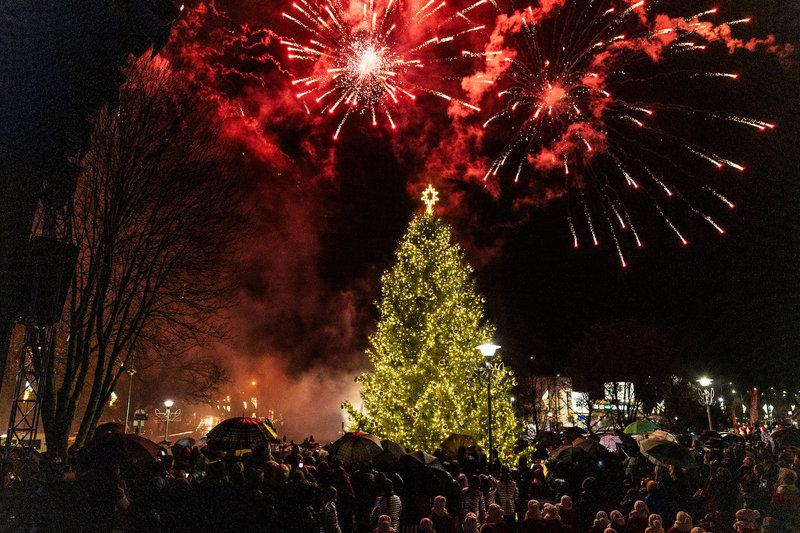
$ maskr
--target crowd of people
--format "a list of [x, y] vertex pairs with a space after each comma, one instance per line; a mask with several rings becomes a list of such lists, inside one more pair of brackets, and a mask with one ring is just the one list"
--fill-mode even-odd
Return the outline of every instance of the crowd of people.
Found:
[[426, 466], [413, 472], [388, 464], [378, 468], [370, 462], [346, 464], [326, 454], [325, 450], [307, 439], [300, 445], [289, 444], [277, 450], [258, 448], [246, 453], [228, 453], [210, 448], [173, 446], [153, 467], [130, 466], [74, 470], [43, 461], [22, 480], [6, 477], [0, 500], [2, 530], [39, 531], [195, 532], [354, 533], [667, 533], [800, 533], [800, 494], [797, 481], [800, 457], [793, 448], [775, 450], [761, 441], [712, 448], [698, 441], [692, 448], [698, 467], [682, 468], [654, 464], [637, 454], [611, 453], [589, 464], [567, 463], [552, 465], [546, 460], [529, 461], [523, 457], [511, 465], [468, 454], [463, 447], [454, 459], [437, 452], [440, 463], [433, 475]]

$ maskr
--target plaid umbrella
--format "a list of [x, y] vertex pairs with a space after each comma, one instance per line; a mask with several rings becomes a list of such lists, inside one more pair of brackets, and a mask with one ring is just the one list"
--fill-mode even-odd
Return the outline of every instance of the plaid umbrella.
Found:
[[237, 417], [222, 421], [208, 432], [208, 442], [218, 448], [230, 451], [249, 449], [274, 441], [274, 435], [264, 421], [254, 418]]
[[329, 452], [331, 457], [335, 458], [345, 463], [354, 463], [371, 461], [376, 456], [383, 450], [379, 439], [373, 435], [361, 432], [348, 432], [331, 444]]

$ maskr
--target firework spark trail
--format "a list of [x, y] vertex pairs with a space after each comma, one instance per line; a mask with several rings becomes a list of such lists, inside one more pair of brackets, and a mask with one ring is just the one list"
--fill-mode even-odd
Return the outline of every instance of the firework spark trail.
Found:
[[[386, 117], [393, 130], [396, 126], [390, 111], [415, 100], [417, 92], [426, 92], [479, 112], [478, 107], [428, 86], [420, 80], [430, 81], [430, 72], [424, 68], [429, 61], [444, 61], [433, 55], [433, 49], [460, 36], [479, 31], [484, 27], [473, 23], [463, 14], [485, 4], [489, 0], [481, 0], [437, 24], [447, 3], [439, 0], [430, 0], [412, 13], [406, 13], [402, 5], [394, 0], [383, 2], [353, 0], [351, 4], [344, 5], [338, 1], [314, 3], [310, 0], [297, 0], [292, 6], [292, 12], [281, 14], [310, 37], [305, 45], [297, 38], [287, 38], [282, 41], [287, 50], [289, 59], [303, 61], [311, 74], [292, 83], [303, 85], [296, 95], [300, 100], [311, 99], [331, 115], [340, 109], [343, 114], [332, 138], [337, 139], [349, 116], [356, 113], [370, 115], [373, 125], [377, 125], [376, 111]], [[457, 21], [451, 26], [469, 26], [449, 28], [449, 21]]]
[[[647, 143], [678, 148], [719, 168], [728, 167], [744, 172], [743, 165], [659, 127], [660, 113], [694, 115], [749, 126], [762, 131], [776, 127], [773, 123], [755, 118], [694, 108], [689, 104], [628, 101], [632, 90], [664, 77], [685, 76], [737, 83], [739, 73], [707, 70], [666, 72], [658, 71], [663, 59], [688, 52], [703, 53], [711, 43], [719, 42], [730, 53], [738, 49], [754, 50], [759, 47], [780, 57], [791, 52], [791, 46], [777, 46], [772, 37], [744, 42], [731, 36], [730, 24], [747, 24], [749, 18], [716, 25], [703, 19], [719, 14], [716, 8], [682, 18], [652, 13], [650, 5], [611, 0], [553, 0], [499, 18], [484, 53], [468, 52], [472, 56], [485, 58], [485, 68], [461, 83], [473, 101], [478, 102], [488, 91], [484, 81], [495, 81], [501, 88], [496, 94], [503, 108], [483, 121], [483, 128], [513, 133], [490, 167], [484, 179], [498, 175], [509, 162], [515, 184], [528, 171], [546, 175], [557, 173], [567, 178], [567, 188], [577, 188], [593, 243], [598, 244], [589, 203], [582, 189], [600, 174], [607, 183], [595, 189], [623, 266], [625, 262], [612, 218], [617, 218], [622, 232], [630, 229], [638, 246], [642, 244], [616, 191], [620, 184], [643, 191], [661, 217], [685, 245], [687, 241], [647, 189], [654, 186], [672, 198], [676, 186], [652, 171], [639, 153], [675, 165], [663, 148], [648, 148]], [[722, 233], [722, 228], [708, 214], [690, 204], [683, 195], [678, 195], [692, 211]], [[578, 239], [572, 215], [568, 216], [569, 230], [576, 244]], [[643, 67], [655, 73], [630, 75], [629, 68], [639, 73]], [[724, 202], [731, 204], [712, 188], [707, 190]]]

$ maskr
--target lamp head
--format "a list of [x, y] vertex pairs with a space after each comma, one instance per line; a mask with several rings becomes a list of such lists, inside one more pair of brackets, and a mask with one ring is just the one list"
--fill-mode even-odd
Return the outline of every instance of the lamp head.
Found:
[[483, 344], [475, 347], [480, 351], [484, 357], [488, 359], [494, 356], [496, 352], [500, 347], [489, 342]]
[[709, 378], [704, 376], [697, 380], [699, 384], [703, 387], [709, 387], [712, 383], [713, 380]]
[[167, 408], [171, 408], [174, 404], [174, 402], [173, 401], [168, 399], [164, 401], [164, 406]]

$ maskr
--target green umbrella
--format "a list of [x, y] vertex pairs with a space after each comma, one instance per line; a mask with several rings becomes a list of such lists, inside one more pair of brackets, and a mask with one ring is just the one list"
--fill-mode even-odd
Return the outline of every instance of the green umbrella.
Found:
[[659, 428], [658, 426], [652, 422], [648, 420], [638, 420], [628, 425], [624, 430], [624, 433], [634, 435], [651, 433]]
[[640, 445], [640, 449], [643, 455], [644, 455], [657, 464], [680, 467], [688, 469], [695, 468], [698, 466], [692, 454], [683, 446], [675, 442], [664, 440], [650, 440]]

